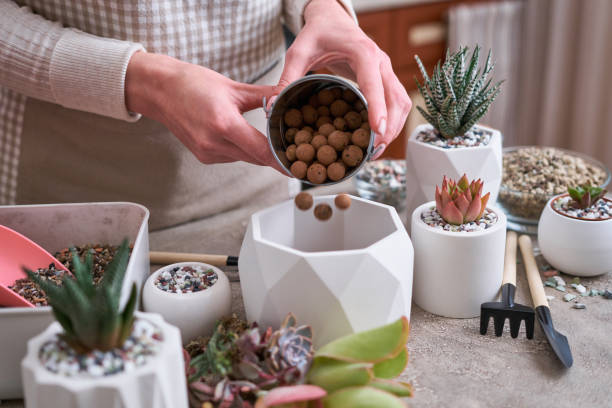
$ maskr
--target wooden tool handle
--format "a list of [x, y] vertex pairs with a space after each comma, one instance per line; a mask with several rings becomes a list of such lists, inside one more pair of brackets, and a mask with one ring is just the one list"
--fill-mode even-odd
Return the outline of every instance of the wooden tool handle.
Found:
[[534, 308], [540, 306], [544, 306], [548, 307], [548, 303], [546, 297], [544, 289], [536, 262], [533, 254], [533, 250], [531, 238], [527, 235], [521, 235], [518, 240], [522, 255], [533, 303]]
[[149, 254], [151, 264], [161, 264], [163, 265], [182, 262], [200, 262], [216, 266], [224, 266], [237, 264], [237, 258], [225, 255], [217, 255], [203, 254], [187, 253], [163, 252], [151, 251]]
[[502, 285], [509, 283], [516, 286], [516, 264], [517, 242], [517, 236], [516, 232], [512, 231], [507, 231], [506, 242], [504, 264], [504, 268]]

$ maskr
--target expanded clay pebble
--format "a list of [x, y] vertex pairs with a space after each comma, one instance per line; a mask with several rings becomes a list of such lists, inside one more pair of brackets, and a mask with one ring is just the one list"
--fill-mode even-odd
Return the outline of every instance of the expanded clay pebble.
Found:
[[360, 128], [365, 130], [369, 132], [371, 130], [370, 126], [368, 122], [363, 122], [361, 126], [360, 127]]
[[319, 128], [323, 125], [327, 123], [330, 123], [331, 125], [332, 121], [331, 118], [328, 116], [322, 116], [318, 118], [316, 122], [316, 127]]
[[319, 127], [319, 133], [320, 133], [325, 136], [329, 136], [330, 134], [336, 130], [333, 124], [329, 123], [326, 123]]
[[290, 143], [294, 143], [295, 137], [295, 136], [299, 130], [300, 129], [294, 128], [289, 128], [285, 133], [285, 139]]
[[295, 109], [291, 109], [286, 112], [284, 116], [284, 120], [286, 125], [292, 127], [296, 127], [296, 128], [301, 126], [303, 121], [302, 114], [299, 110]]
[[296, 155], [297, 159], [306, 163], [311, 163], [314, 158], [315, 154], [316, 153], [314, 148], [311, 144], [305, 143], [297, 146], [296, 151]]
[[315, 108], [310, 105], [306, 105], [302, 107], [301, 112], [303, 117], [303, 121], [307, 124], [314, 124], [318, 118], [318, 114]]
[[336, 87], [331, 89], [333, 95], [335, 99], [338, 99], [342, 98], [342, 89], [338, 87]]
[[354, 103], [357, 99], [357, 95], [352, 91], [348, 89], [344, 89], [342, 92], [342, 97], [346, 102], [350, 103]]
[[361, 110], [360, 111], [360, 115], [363, 121], [368, 121], [368, 114], [367, 110], [363, 109]]
[[326, 106], [319, 106], [317, 109], [317, 114], [320, 116], [329, 116], [330, 114], [329, 108]]
[[357, 146], [353, 145], [349, 145], [343, 150], [342, 157], [343, 162], [348, 166], [353, 167], [358, 165], [363, 159], [363, 153], [362, 149]]
[[328, 136], [328, 144], [335, 148], [339, 152], [344, 150], [348, 144], [349, 140], [348, 136], [342, 131], [337, 130], [333, 132]]
[[341, 99], [337, 99], [331, 104], [330, 108], [331, 114], [335, 117], [342, 117], [349, 111], [350, 107], [347, 102]]
[[351, 198], [349, 195], [345, 194], [340, 194], [335, 197], [334, 202], [337, 208], [342, 209], [340, 210], [345, 210], [349, 208], [351, 204]]
[[343, 118], [339, 117], [334, 119], [333, 124], [336, 130], [340, 130], [342, 131], [346, 130], [347, 124], [346, 120]]
[[327, 166], [336, 161], [337, 159], [337, 152], [331, 145], [325, 145], [320, 147], [317, 151], [317, 160], [323, 165]]
[[351, 142], [356, 145], [360, 147], [365, 149], [369, 146], [370, 138], [370, 134], [369, 132], [361, 128], [354, 131], [351, 137]]
[[313, 204], [313, 199], [312, 195], [306, 192], [299, 192], [301, 193], [297, 194], [294, 200], [295, 204], [297, 208], [303, 211], [305, 211], [311, 208]]
[[306, 144], [311, 142], [313, 137], [311, 133], [312, 132], [310, 132], [306, 130], [301, 130], [297, 132], [295, 136], [295, 140], [294, 140], [296, 145]]
[[314, 184], [320, 184], [326, 181], [327, 175], [326, 167], [320, 163], [315, 162], [308, 167], [306, 176], [309, 181]]
[[346, 172], [346, 167], [343, 162], [337, 162], [339, 161], [332, 163], [328, 166], [327, 170], [327, 174], [330, 180], [335, 181], [337, 181], [341, 179], [345, 176]]
[[303, 179], [306, 177], [307, 173], [308, 165], [304, 162], [300, 161], [296, 161], [291, 165], [290, 170], [291, 172], [294, 176], [295, 177], [299, 179]]
[[331, 206], [328, 205], [328, 204], [322, 203], [315, 206], [314, 210], [314, 214], [316, 218], [322, 221], [326, 221], [331, 218], [333, 212]]
[[316, 94], [310, 97], [308, 103], [315, 108], [318, 108], [320, 104], [318, 100], [318, 98]]
[[318, 151], [321, 147], [328, 144], [327, 139], [324, 135], [318, 134], [313, 137], [311, 144], [314, 148], [314, 149]]
[[354, 130], [360, 127], [362, 123], [362, 119], [360, 114], [354, 111], [349, 111], [344, 115], [344, 119], [349, 129]]
[[357, 100], [353, 105], [353, 107], [356, 111], [360, 112], [363, 110], [365, 110], [365, 106], [361, 100]]
[[312, 134], [314, 133], [314, 129], [312, 127], [308, 126], [304, 126], [301, 130], [304, 130], [310, 132]]
[[294, 144], [290, 144], [292, 145], [288, 146], [286, 152], [285, 150], [285, 154], [287, 158], [290, 162], [294, 162], [295, 161], [297, 157], [296, 154], [296, 150], [297, 146]]
[[334, 96], [330, 89], [324, 89], [319, 92], [317, 96], [319, 104], [329, 106], [334, 100]]

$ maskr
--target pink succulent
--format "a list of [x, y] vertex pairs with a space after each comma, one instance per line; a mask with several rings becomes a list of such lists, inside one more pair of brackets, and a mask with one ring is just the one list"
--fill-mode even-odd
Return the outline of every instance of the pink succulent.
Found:
[[436, 185], [435, 197], [437, 210], [445, 221], [451, 224], [458, 225], [475, 221], [481, 218], [486, 208], [490, 193], [488, 193], [481, 197], [483, 187], [483, 183], [480, 179], [469, 182], [465, 174], [456, 182], [453, 180], [449, 180], [444, 176], [441, 189]]

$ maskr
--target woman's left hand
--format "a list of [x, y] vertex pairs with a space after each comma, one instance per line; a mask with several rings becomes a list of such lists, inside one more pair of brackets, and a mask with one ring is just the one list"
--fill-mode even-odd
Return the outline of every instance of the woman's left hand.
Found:
[[390, 59], [357, 25], [340, 3], [336, 0], [311, 0], [304, 12], [305, 24], [292, 45], [287, 52], [284, 70], [278, 85], [278, 92], [292, 82], [305, 75], [308, 71], [326, 68], [340, 75], [356, 80], [368, 103], [369, 120], [370, 126], [376, 133], [375, 147], [379, 148], [375, 158], [381, 155], [384, 150], [397, 136], [402, 130], [412, 104], [405, 89], [394, 74]]

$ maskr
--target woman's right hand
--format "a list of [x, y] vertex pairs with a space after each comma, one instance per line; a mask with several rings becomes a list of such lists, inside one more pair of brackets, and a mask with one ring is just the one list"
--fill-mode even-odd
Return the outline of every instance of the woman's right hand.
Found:
[[125, 85], [126, 105], [129, 110], [161, 122], [203, 163], [209, 164], [241, 161], [273, 167], [282, 172], [271, 151], [266, 137], [247, 122], [242, 115], [245, 112], [261, 107], [263, 96], [269, 98], [274, 92], [275, 87], [254, 85], [236, 82], [212, 70], [196, 65], [183, 62], [167, 56], [142, 52], [137, 52], [131, 58], [126, 71]]

